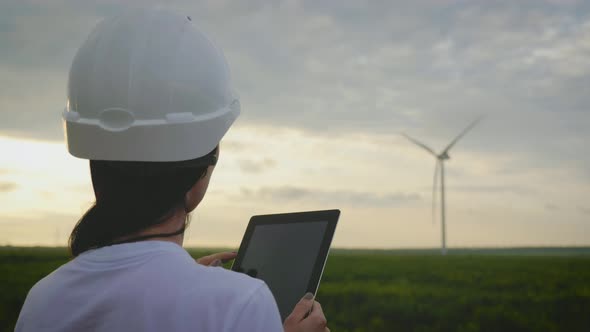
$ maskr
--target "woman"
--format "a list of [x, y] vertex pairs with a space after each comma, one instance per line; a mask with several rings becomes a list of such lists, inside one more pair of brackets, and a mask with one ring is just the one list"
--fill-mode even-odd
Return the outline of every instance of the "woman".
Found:
[[320, 305], [310, 293], [305, 295], [285, 322], [281, 322], [277, 306], [267, 286], [262, 281], [215, 266], [235, 257], [235, 253], [222, 253], [200, 258], [197, 264], [182, 247], [183, 236], [190, 214], [203, 199], [219, 155], [219, 143], [240, 112], [239, 100], [231, 89], [229, 71], [222, 53], [193, 26], [191, 18], [153, 9], [133, 12], [100, 22], [78, 51], [70, 69], [67, 107], [63, 114], [68, 150], [76, 157], [89, 159], [96, 202], [77, 223], [70, 236], [70, 248], [74, 258], [35, 285], [28, 294], [15, 331], [329, 331]]

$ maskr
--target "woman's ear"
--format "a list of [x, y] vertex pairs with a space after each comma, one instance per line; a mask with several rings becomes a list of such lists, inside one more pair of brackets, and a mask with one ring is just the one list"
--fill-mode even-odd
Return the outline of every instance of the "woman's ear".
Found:
[[189, 190], [185, 195], [185, 205], [184, 203], [186, 213], [189, 213], [195, 209], [202, 199], [202, 197], [199, 198], [201, 191], [199, 187], [200, 187], [201, 179], [195, 183]]
[[210, 166], [206, 171], [204, 176], [197, 181], [188, 191], [185, 196], [185, 212], [188, 213], [193, 211], [203, 199], [206, 193], [214, 166]]

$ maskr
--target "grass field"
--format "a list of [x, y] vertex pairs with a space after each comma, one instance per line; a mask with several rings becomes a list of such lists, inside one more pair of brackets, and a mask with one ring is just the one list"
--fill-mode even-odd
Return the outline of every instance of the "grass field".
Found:
[[[388, 331], [590, 331], [590, 248], [541, 249], [530, 248], [526, 249], [470, 250], [455, 250], [444, 258], [435, 251], [421, 250], [377, 251], [333, 250], [326, 267], [318, 296], [329, 322], [332, 331]], [[35, 282], [69, 259], [64, 248], [16, 248], [0, 247], [0, 331], [12, 331], [21, 306], [28, 290]], [[212, 251], [208, 250], [190, 250], [195, 258]]]

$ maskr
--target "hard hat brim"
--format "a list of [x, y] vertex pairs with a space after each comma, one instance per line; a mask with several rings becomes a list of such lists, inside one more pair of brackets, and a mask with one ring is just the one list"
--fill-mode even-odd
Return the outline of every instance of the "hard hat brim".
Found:
[[106, 128], [96, 121], [91, 121], [75, 116], [68, 115], [69, 111], [64, 112], [63, 121], [65, 135], [68, 151], [74, 156], [82, 159], [120, 161], [167, 162], [174, 162], [192, 160], [206, 155], [216, 147], [240, 113], [240, 101], [236, 99], [228, 106], [208, 115], [206, 119], [195, 119], [188, 121], [170, 121], [164, 124], [158, 123], [136, 121], [123, 130]]

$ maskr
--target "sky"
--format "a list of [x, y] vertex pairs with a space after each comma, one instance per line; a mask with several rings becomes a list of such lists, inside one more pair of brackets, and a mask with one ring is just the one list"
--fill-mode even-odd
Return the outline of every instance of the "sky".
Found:
[[[590, 1], [560, 0], [272, 1], [166, 1], [164, 6], [185, 14], [223, 50], [231, 68], [234, 85], [240, 96], [243, 113], [221, 143], [222, 154], [205, 199], [194, 214], [185, 239], [186, 246], [238, 246], [251, 215], [338, 208], [342, 213], [332, 246], [356, 248], [435, 248], [440, 246], [440, 218], [433, 219], [432, 196], [435, 158], [400, 135], [404, 132], [440, 152], [463, 128], [482, 115], [484, 119], [451, 149], [446, 171], [447, 242], [450, 247], [561, 246], [590, 246], [590, 154], [587, 146], [590, 136]], [[155, 1], [0, 0], [0, 245], [65, 245], [71, 228], [94, 200], [87, 162], [68, 155], [63, 139], [61, 113], [65, 106], [68, 69], [76, 51], [99, 20]]]

